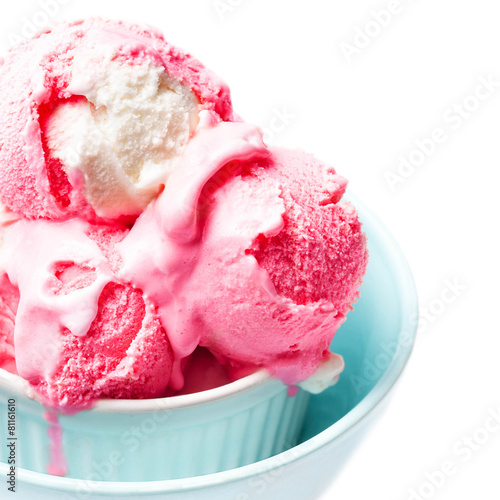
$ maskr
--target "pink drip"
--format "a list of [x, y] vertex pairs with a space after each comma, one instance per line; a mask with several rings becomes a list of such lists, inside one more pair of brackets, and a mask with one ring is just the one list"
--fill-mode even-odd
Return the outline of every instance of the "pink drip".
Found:
[[50, 454], [49, 463], [47, 466], [47, 473], [58, 476], [62, 476], [66, 475], [68, 468], [63, 449], [63, 430], [59, 420], [58, 411], [50, 409], [43, 413], [43, 415], [48, 424], [47, 434], [50, 440]]
[[288, 390], [287, 392], [289, 397], [293, 397], [298, 393], [299, 389], [300, 388], [296, 385], [290, 385], [288, 386]]
[[174, 391], [178, 391], [182, 389], [184, 385], [184, 378], [181, 367], [181, 361], [183, 360], [176, 358], [178, 359], [174, 359], [169, 385]]

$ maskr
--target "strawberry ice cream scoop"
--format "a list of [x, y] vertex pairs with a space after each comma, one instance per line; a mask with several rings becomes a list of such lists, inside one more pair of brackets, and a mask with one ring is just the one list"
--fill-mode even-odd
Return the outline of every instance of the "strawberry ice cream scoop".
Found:
[[30, 219], [44, 218], [60, 220], [75, 215], [88, 219], [134, 219], [159, 192], [196, 127], [200, 110], [207, 110], [218, 120], [231, 120], [232, 110], [228, 87], [197, 60], [167, 43], [161, 34], [147, 27], [99, 19], [90, 20], [61, 25], [13, 48], [6, 57], [0, 72], [0, 127], [2, 131], [2, 144], [0, 150], [0, 198], [11, 211]]
[[323, 363], [331, 363], [329, 344], [357, 296], [367, 262], [366, 240], [355, 210], [349, 203], [340, 201], [346, 186], [346, 180], [336, 174], [334, 169], [303, 152], [274, 148], [267, 160], [243, 166], [239, 174], [225, 182], [206, 203], [207, 217], [203, 235], [205, 248], [192, 279], [204, 292], [194, 293], [193, 313], [200, 331], [200, 345], [205, 346], [223, 362], [238, 365], [263, 366], [285, 383], [292, 384], [308, 379]]
[[8, 271], [0, 280], [0, 325], [7, 338], [0, 360], [2, 367], [9, 368], [1, 359], [14, 354], [17, 373], [30, 382], [47, 403], [61, 407], [84, 407], [99, 398], [146, 398], [164, 395], [169, 382], [173, 359], [171, 347], [154, 306], [141, 291], [129, 283], [118, 280], [115, 275], [122, 264], [114, 248], [129, 232], [124, 228], [92, 225], [76, 219], [64, 222], [34, 221], [19, 220], [6, 231], [1, 266]]

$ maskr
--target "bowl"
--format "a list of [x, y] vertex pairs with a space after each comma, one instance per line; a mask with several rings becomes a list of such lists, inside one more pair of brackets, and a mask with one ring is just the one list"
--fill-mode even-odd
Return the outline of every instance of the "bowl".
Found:
[[[403, 255], [395, 241], [377, 218], [361, 202], [350, 196], [358, 211], [368, 237], [370, 260], [359, 300], [332, 342], [332, 350], [344, 356], [346, 368], [337, 385], [318, 395], [311, 395], [299, 444], [269, 458], [222, 472], [179, 479], [157, 481], [121, 482], [89, 481], [58, 477], [17, 468], [16, 487], [22, 498], [78, 500], [90, 498], [94, 500], [122, 497], [139, 500], [152, 499], [185, 500], [274, 500], [278, 498], [289, 498], [295, 500], [315, 498], [323, 492], [348, 460], [350, 454], [360, 442], [374, 420], [382, 414], [386, 402], [410, 355], [415, 336], [418, 317], [418, 306], [415, 288], [411, 273]], [[0, 472], [5, 475], [9, 470], [7, 464], [0, 464]], [[156, 450], [151, 453], [149, 464], [158, 459]]]
[[[191, 394], [144, 400], [100, 400], [90, 409], [63, 415], [46, 408], [36, 400], [36, 395], [27, 382], [15, 375], [0, 369], [0, 394], [2, 421], [7, 422], [9, 401], [15, 409], [16, 465], [32, 471], [60, 474], [77, 479], [109, 481], [147, 481], [182, 478], [217, 472], [245, 465], [274, 455], [295, 445], [302, 427], [309, 394], [302, 390], [290, 398], [286, 386], [262, 370], [220, 387]], [[2, 445], [0, 453], [3, 462], [7, 462], [10, 455], [10, 449]], [[7, 427], [0, 428], [0, 438], [3, 443], [8, 442]]]

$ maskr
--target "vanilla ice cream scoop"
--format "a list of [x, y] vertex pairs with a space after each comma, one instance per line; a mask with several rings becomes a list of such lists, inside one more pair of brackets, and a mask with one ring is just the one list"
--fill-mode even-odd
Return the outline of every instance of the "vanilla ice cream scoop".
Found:
[[73, 78], [68, 88], [79, 98], [59, 101], [47, 119], [43, 129], [49, 154], [61, 162], [70, 179], [81, 176], [84, 180], [86, 198], [99, 216], [114, 218], [139, 213], [158, 193], [172, 169], [175, 162], [196, 127], [198, 120], [198, 102], [196, 96], [186, 87], [167, 75], [164, 68], [147, 59], [139, 64], [126, 64], [104, 57], [98, 66], [91, 66], [85, 81], [77, 79], [85, 70], [85, 59], [73, 66]]

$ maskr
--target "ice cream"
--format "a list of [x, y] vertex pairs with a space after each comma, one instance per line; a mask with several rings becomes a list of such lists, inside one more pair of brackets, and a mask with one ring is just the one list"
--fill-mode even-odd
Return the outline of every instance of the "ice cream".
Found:
[[354, 207], [341, 200], [347, 183], [334, 169], [302, 151], [266, 147], [259, 127], [234, 120], [227, 86], [193, 58], [177, 50], [152, 29], [96, 19], [61, 26], [15, 48], [7, 57], [0, 73], [0, 118], [2, 145], [0, 149], [0, 198], [14, 221], [5, 222], [0, 257], [0, 366], [16, 371], [50, 404], [62, 407], [84, 406], [99, 398], [149, 398], [186, 390], [184, 376], [189, 372], [189, 384], [207, 362], [199, 350], [215, 358], [220, 368], [211, 369], [218, 380], [263, 368], [288, 385], [300, 384], [314, 392], [337, 380], [343, 361], [329, 351], [330, 342], [356, 298], [367, 263], [366, 241]]
[[1, 367], [13, 373], [17, 373], [15, 362], [14, 345], [14, 330], [15, 320], [19, 298], [19, 294], [17, 289], [11, 285], [6, 275], [2, 274], [0, 277], [0, 367]]
[[0, 105], [0, 126], [2, 130], [2, 147], [0, 151], [0, 195], [6, 207], [27, 218], [63, 219], [73, 215], [84, 216], [89, 219], [135, 217], [158, 193], [196, 125], [200, 109], [209, 110], [223, 120], [232, 119], [232, 109], [227, 86], [195, 59], [167, 43], [161, 35], [150, 28], [99, 19], [93, 19], [59, 26], [13, 48], [6, 57], [0, 73], [1, 100]]
[[[204, 231], [204, 249], [191, 281], [193, 286], [188, 295], [194, 297], [193, 316], [198, 318], [197, 328], [200, 333], [200, 342], [222, 360], [266, 367], [273, 375], [290, 384], [307, 379], [330, 354], [328, 348], [333, 334], [344, 320], [362, 280], [366, 264], [365, 238], [352, 205], [340, 201], [346, 186], [345, 179], [335, 174], [334, 170], [304, 152], [271, 148], [271, 155], [262, 161], [244, 165], [206, 201], [207, 219]], [[203, 294], [197, 293], [196, 283], [204, 283]]]
[[[14, 344], [14, 333], [15, 321], [19, 300], [19, 294], [18, 289], [11, 284], [6, 274], [0, 269], [0, 367], [5, 369], [13, 373], [17, 373], [15, 361]], [[6, 230], [17, 218], [14, 214], [10, 213], [0, 202], [0, 253], [2, 247], [4, 235]]]
[[[100, 397], [117, 397], [121, 398], [152, 397], [163, 395], [167, 389], [173, 361], [170, 345], [155, 309], [142, 292], [128, 283], [121, 283], [113, 277], [119, 263], [114, 247], [128, 233], [125, 229], [94, 225], [75, 219], [63, 222], [35, 221], [21, 220], [8, 230], [3, 246], [2, 259], [9, 279], [4, 275], [0, 284], [6, 313], [3, 319], [15, 322], [15, 355], [17, 372], [31, 383], [47, 402], [56, 402], [61, 406], [83, 406]], [[18, 310], [12, 319], [15, 304]], [[17, 292], [20, 298], [16, 305]], [[7, 335], [12, 328], [6, 328]]]

